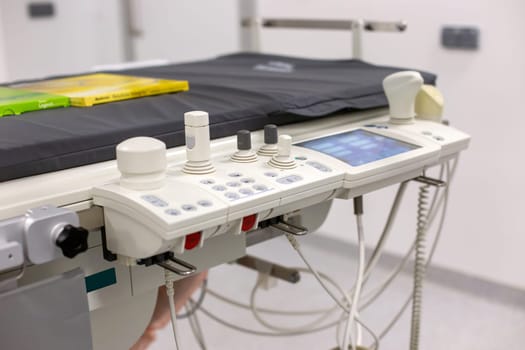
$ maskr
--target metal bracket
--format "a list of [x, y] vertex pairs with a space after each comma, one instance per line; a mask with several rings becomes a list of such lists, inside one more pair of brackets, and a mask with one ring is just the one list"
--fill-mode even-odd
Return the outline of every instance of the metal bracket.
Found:
[[157, 262], [156, 265], [160, 266], [180, 276], [188, 276], [194, 273], [197, 269], [196, 267], [189, 263], [174, 257], [173, 255], [170, 255], [167, 260], [168, 260], [185, 268], [185, 270], [176, 267], [166, 261], [162, 262]]
[[247, 255], [243, 257], [236, 260], [236, 263], [247, 268], [249, 268], [259, 272], [260, 273], [265, 273], [271, 276], [291, 283], [295, 283], [299, 282], [300, 278], [299, 271], [282, 266], [250, 255]]
[[438, 187], [442, 187], [446, 186], [446, 182], [439, 179], [432, 178], [424, 175], [414, 178], [413, 180], [427, 185]]
[[302, 236], [307, 234], [308, 233], [308, 229], [302, 226], [294, 224], [291, 223], [283, 220], [271, 225], [271, 227], [275, 229], [276, 229], [285, 233], [288, 233], [297, 236]]
[[[146, 266], [157, 265], [174, 273], [181, 276], [187, 276], [195, 272], [197, 268], [191, 264], [175, 257], [173, 252], [169, 251], [164, 253], [160, 254], [147, 258], [137, 260], [137, 264]], [[168, 260], [185, 268], [185, 270], [176, 267], [168, 263]]]

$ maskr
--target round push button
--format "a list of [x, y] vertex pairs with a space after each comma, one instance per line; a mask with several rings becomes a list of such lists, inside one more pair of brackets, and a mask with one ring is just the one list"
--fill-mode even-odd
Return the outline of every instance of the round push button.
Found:
[[186, 211], [194, 211], [198, 209], [193, 205], [189, 204], [184, 204], [186, 205], [182, 205], [182, 209]]

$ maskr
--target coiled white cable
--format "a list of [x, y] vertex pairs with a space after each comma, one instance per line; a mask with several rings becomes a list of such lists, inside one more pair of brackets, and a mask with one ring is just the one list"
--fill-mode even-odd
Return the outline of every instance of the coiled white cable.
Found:
[[423, 285], [426, 269], [426, 245], [427, 210], [429, 185], [424, 185], [420, 186], [418, 199], [417, 222], [417, 231], [415, 251], [414, 277], [412, 301], [412, 311], [410, 339], [410, 350], [419, 350], [420, 326], [421, 322], [422, 300]]
[[[411, 246], [398, 264], [391, 272], [385, 280], [377, 286], [368, 291], [362, 298], [362, 303], [361, 308], [364, 309], [374, 302], [388, 287], [403, 270], [410, 259], [415, 248], [415, 239]], [[439, 210], [443, 202], [443, 195], [438, 187], [434, 193], [428, 216], [427, 225], [427, 231], [430, 229]], [[441, 166], [439, 179], [443, 180], [443, 174], [446, 166]]]
[[[454, 177], [459, 160], [457, 156], [451, 170], [450, 164], [446, 162], [445, 166], [447, 177], [447, 186], [437, 202], [437, 209], [443, 204], [441, 211], [440, 223], [435, 236], [434, 241], [426, 262], [426, 266], [429, 266], [439, 242], [442, 232], [445, 217], [447, 212], [448, 204], [448, 197], [450, 185]], [[380, 339], [384, 338], [401, 317], [409, 305], [412, 299], [412, 292], [406, 300], [398, 312], [379, 335]], [[428, 225], [431, 225], [439, 210], [436, 210], [429, 215]]]
[[175, 349], [178, 350], [180, 349], [178, 338], [177, 329], [177, 322], [175, 305], [174, 298], [175, 293], [173, 284], [174, 284], [175, 277], [174, 273], [166, 269], [165, 270], [165, 277], [166, 293], [168, 298], [170, 313], [172, 328], [173, 333], [175, 342]]

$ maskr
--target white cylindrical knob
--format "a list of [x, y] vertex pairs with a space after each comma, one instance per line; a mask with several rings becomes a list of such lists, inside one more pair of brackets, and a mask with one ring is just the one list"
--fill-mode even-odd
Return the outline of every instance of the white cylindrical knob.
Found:
[[186, 148], [187, 160], [191, 162], [207, 162], [210, 158], [210, 142], [209, 121], [209, 117], [208, 113], [201, 111], [192, 111], [184, 114]]
[[291, 153], [292, 139], [292, 137], [288, 135], [281, 135], [279, 136], [278, 145], [278, 151], [277, 156], [280, 157], [290, 157]]
[[423, 83], [423, 78], [419, 72], [411, 71], [404, 71], [389, 75], [384, 79], [383, 84], [384, 91], [389, 103], [390, 113], [390, 122], [400, 124], [412, 123], [415, 115], [414, 106], [416, 96], [420, 89]]
[[297, 166], [295, 159], [291, 157], [292, 137], [288, 135], [280, 135], [278, 139], [277, 152], [268, 163], [271, 166], [280, 169], [291, 169]]
[[125, 187], [138, 190], [160, 188], [163, 184], [167, 165], [166, 154], [166, 145], [161, 141], [157, 139], [149, 137], [133, 137], [122, 142], [116, 147], [117, 162], [118, 168], [121, 173], [121, 185]]

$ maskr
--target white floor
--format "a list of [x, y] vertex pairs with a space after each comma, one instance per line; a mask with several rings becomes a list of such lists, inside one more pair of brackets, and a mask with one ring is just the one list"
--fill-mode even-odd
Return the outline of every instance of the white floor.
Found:
[[[430, 273], [424, 289], [423, 319], [420, 350], [466, 349], [487, 350], [501, 349], [510, 350], [525, 349], [525, 292], [509, 291], [505, 288], [483, 288], [483, 284], [466, 282], [456, 275], [448, 278], [446, 273]], [[288, 337], [276, 337], [249, 335], [223, 326], [198, 312], [205, 337], [205, 342], [209, 350], [302, 349], [333, 349], [336, 345], [335, 328], [307, 335]], [[331, 240], [324, 239], [321, 233], [300, 239], [306, 255], [317, 269], [333, 277], [349, 289], [355, 276], [355, 247]], [[307, 274], [302, 274], [300, 283], [293, 285], [279, 280], [277, 286], [267, 291], [261, 291], [257, 296], [258, 306], [290, 310], [320, 308], [332, 305], [331, 300], [314, 279]], [[380, 332], [393, 316], [410, 293], [412, 280], [410, 273], [403, 273], [383, 296], [368, 309], [361, 313], [365, 323], [376, 332]], [[248, 303], [250, 294], [256, 279], [256, 273], [237, 265], [224, 265], [211, 270], [208, 287], [241, 302]], [[289, 266], [304, 266], [283, 236], [249, 249], [248, 253]], [[207, 294], [203, 306], [224, 319], [239, 326], [265, 331], [269, 330], [258, 325], [249, 311], [234, 308]], [[398, 323], [381, 343], [380, 349], [408, 349], [410, 311], [407, 311]], [[179, 324], [181, 344], [181, 350], [199, 349], [186, 320], [181, 320]], [[150, 350], [174, 349], [171, 327], [167, 327], [158, 337], [157, 341]], [[367, 286], [372, 287], [389, 272], [394, 259], [390, 257], [380, 265]], [[313, 319], [283, 317], [275, 318], [268, 317], [273, 324], [291, 327], [298, 326]]]

